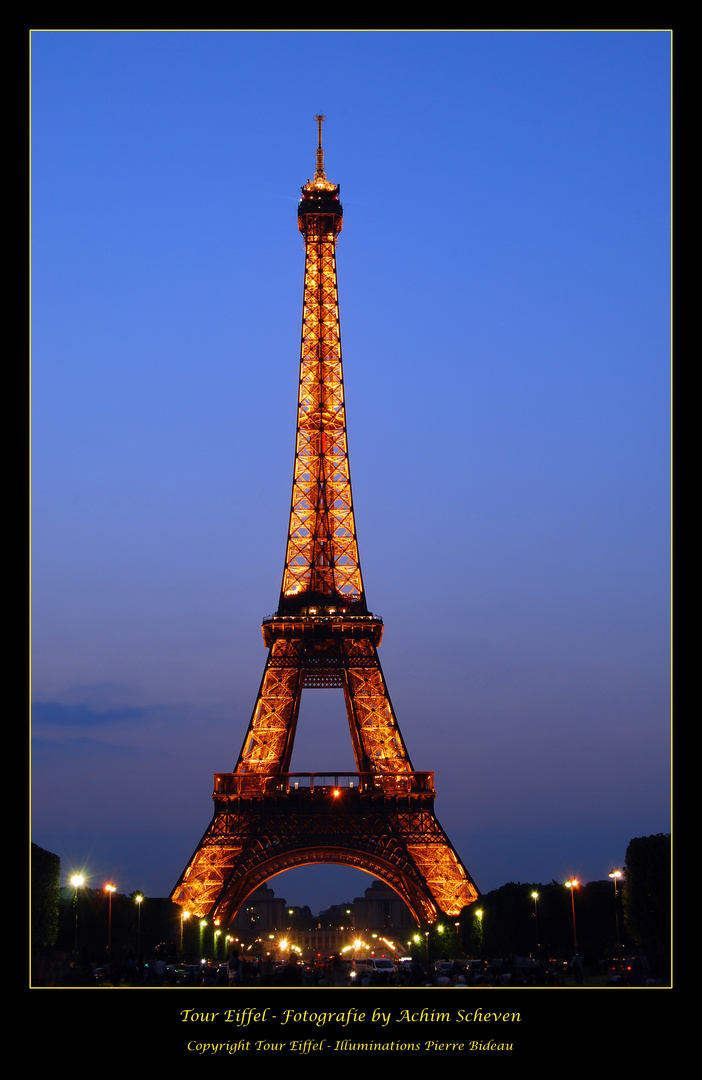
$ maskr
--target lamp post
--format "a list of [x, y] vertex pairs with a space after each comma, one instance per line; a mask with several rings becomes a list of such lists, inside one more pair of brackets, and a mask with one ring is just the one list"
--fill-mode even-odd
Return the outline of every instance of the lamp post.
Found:
[[180, 954], [181, 958], [183, 957], [184, 935], [184, 926], [185, 920], [190, 919], [190, 912], [185, 910], [181, 910], [180, 929]]
[[608, 876], [613, 879], [614, 883], [615, 911], [616, 939], [616, 944], [617, 954], [621, 953], [620, 931], [619, 924], [618, 885], [617, 887], [618, 880], [623, 876], [621, 871], [614, 867]]
[[537, 903], [539, 896], [538, 892], [535, 891], [530, 894], [534, 901], [534, 907], [535, 927], [536, 935], [537, 951], [540, 956], [540, 946], [538, 928], [538, 918]]
[[475, 931], [476, 938], [478, 943], [481, 956], [483, 952], [483, 921], [482, 923], [483, 913], [482, 909], [478, 909], [474, 912], [477, 920]]
[[565, 883], [565, 886], [570, 889], [571, 893], [573, 928], [574, 954], [578, 956], [578, 951], [575, 914], [574, 903], [574, 890], [579, 886], [579, 882], [575, 879], [571, 879]]
[[140, 954], [140, 919], [141, 905], [144, 899], [143, 894], [137, 893], [134, 897], [135, 902], [137, 905], [137, 959]]
[[78, 952], [78, 889], [83, 885], [85, 880], [82, 875], [74, 875], [71, 879], [71, 883], [75, 890], [74, 897], [75, 919], [74, 955], [74, 960], [77, 964]]
[[108, 895], [108, 939], [107, 952], [108, 962], [111, 962], [111, 908], [112, 894], [116, 891], [116, 887], [113, 884], [109, 883], [105, 885], [105, 890]]

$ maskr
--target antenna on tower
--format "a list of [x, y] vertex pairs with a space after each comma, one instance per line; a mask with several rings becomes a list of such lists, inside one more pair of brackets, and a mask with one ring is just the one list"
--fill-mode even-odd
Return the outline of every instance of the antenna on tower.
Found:
[[322, 124], [326, 117], [323, 115], [319, 114], [314, 117], [318, 125], [318, 147], [316, 153], [316, 164], [315, 181], [326, 181], [324, 166], [324, 154], [322, 146]]
[[322, 145], [322, 124], [326, 117], [321, 114], [317, 114], [314, 118], [318, 126], [318, 145], [316, 153], [316, 170], [313, 180], [308, 180], [307, 184], [302, 188], [303, 193], [308, 192], [320, 194], [323, 192], [331, 192], [338, 195], [339, 188], [331, 182], [327, 180], [324, 167], [324, 153]]

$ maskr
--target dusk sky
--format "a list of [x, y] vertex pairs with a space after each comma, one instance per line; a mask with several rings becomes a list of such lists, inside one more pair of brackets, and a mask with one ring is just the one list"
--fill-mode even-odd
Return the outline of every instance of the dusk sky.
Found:
[[[284, 560], [294, 453], [304, 251], [295, 216], [301, 186], [315, 173], [316, 113], [323, 112], [326, 176], [340, 186], [345, 220], [337, 251], [350, 460], [360, 554], [369, 607], [386, 622], [380, 659], [413, 767], [435, 772], [437, 816], [482, 893], [511, 881], [596, 880], [623, 863], [630, 838], [670, 830], [670, 34], [666, 31], [299, 31], [35, 31], [32, 35], [32, 349], [33, 613], [32, 834], [35, 842], [60, 856], [64, 878], [81, 869], [96, 888], [112, 877], [120, 891], [169, 896], [212, 817], [212, 773], [234, 769], [267, 658], [259, 624], [277, 605]], [[304, 694], [292, 770], [356, 769], [340, 690]], [[269, 883], [285, 900], [318, 909], [362, 894], [372, 878], [348, 868], [291, 871]]]

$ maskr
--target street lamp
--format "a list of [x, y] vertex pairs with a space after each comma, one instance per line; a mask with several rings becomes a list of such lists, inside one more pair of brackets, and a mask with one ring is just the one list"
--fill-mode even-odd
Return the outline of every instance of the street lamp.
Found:
[[134, 895], [135, 902], [137, 905], [138, 918], [137, 931], [137, 959], [140, 954], [140, 917], [141, 905], [144, 899], [143, 894], [138, 893]]
[[180, 929], [180, 953], [181, 959], [183, 956], [184, 934], [184, 921], [190, 918], [190, 912], [185, 910], [181, 910]]
[[574, 949], [574, 954], [578, 956], [578, 950], [576, 929], [576, 925], [574, 903], [574, 890], [579, 886], [579, 882], [575, 879], [571, 879], [565, 883], [565, 886], [571, 890], [572, 913], [573, 923]]
[[621, 952], [619, 921], [618, 890], [617, 885], [618, 881], [623, 875], [619, 869], [613, 867], [613, 869], [608, 876], [613, 879], [614, 883], [615, 909], [616, 943], [617, 953]]
[[538, 892], [535, 891], [530, 894], [534, 901], [534, 909], [535, 925], [537, 946], [537, 950], [540, 956], [540, 946], [538, 928], [538, 918], [537, 903], [539, 896]]
[[108, 961], [111, 961], [111, 908], [112, 894], [116, 891], [116, 887], [113, 884], [109, 883], [105, 885], [105, 890], [108, 894], [108, 944], [107, 949]]
[[75, 918], [74, 960], [77, 962], [78, 952], [78, 889], [85, 883], [85, 878], [81, 875], [74, 875], [70, 880], [71, 885], [73, 885], [75, 890], [74, 896]]
[[482, 956], [483, 950], [483, 909], [478, 909], [474, 912], [476, 919], [475, 934], [479, 948], [480, 955]]

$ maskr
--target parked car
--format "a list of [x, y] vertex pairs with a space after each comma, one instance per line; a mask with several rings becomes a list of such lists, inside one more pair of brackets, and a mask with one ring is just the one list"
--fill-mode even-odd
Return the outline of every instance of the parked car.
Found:
[[392, 979], [396, 976], [396, 968], [394, 962], [387, 958], [379, 958], [372, 957], [362, 960], [358, 960], [354, 962], [354, 968], [357, 973], [377, 973]]

